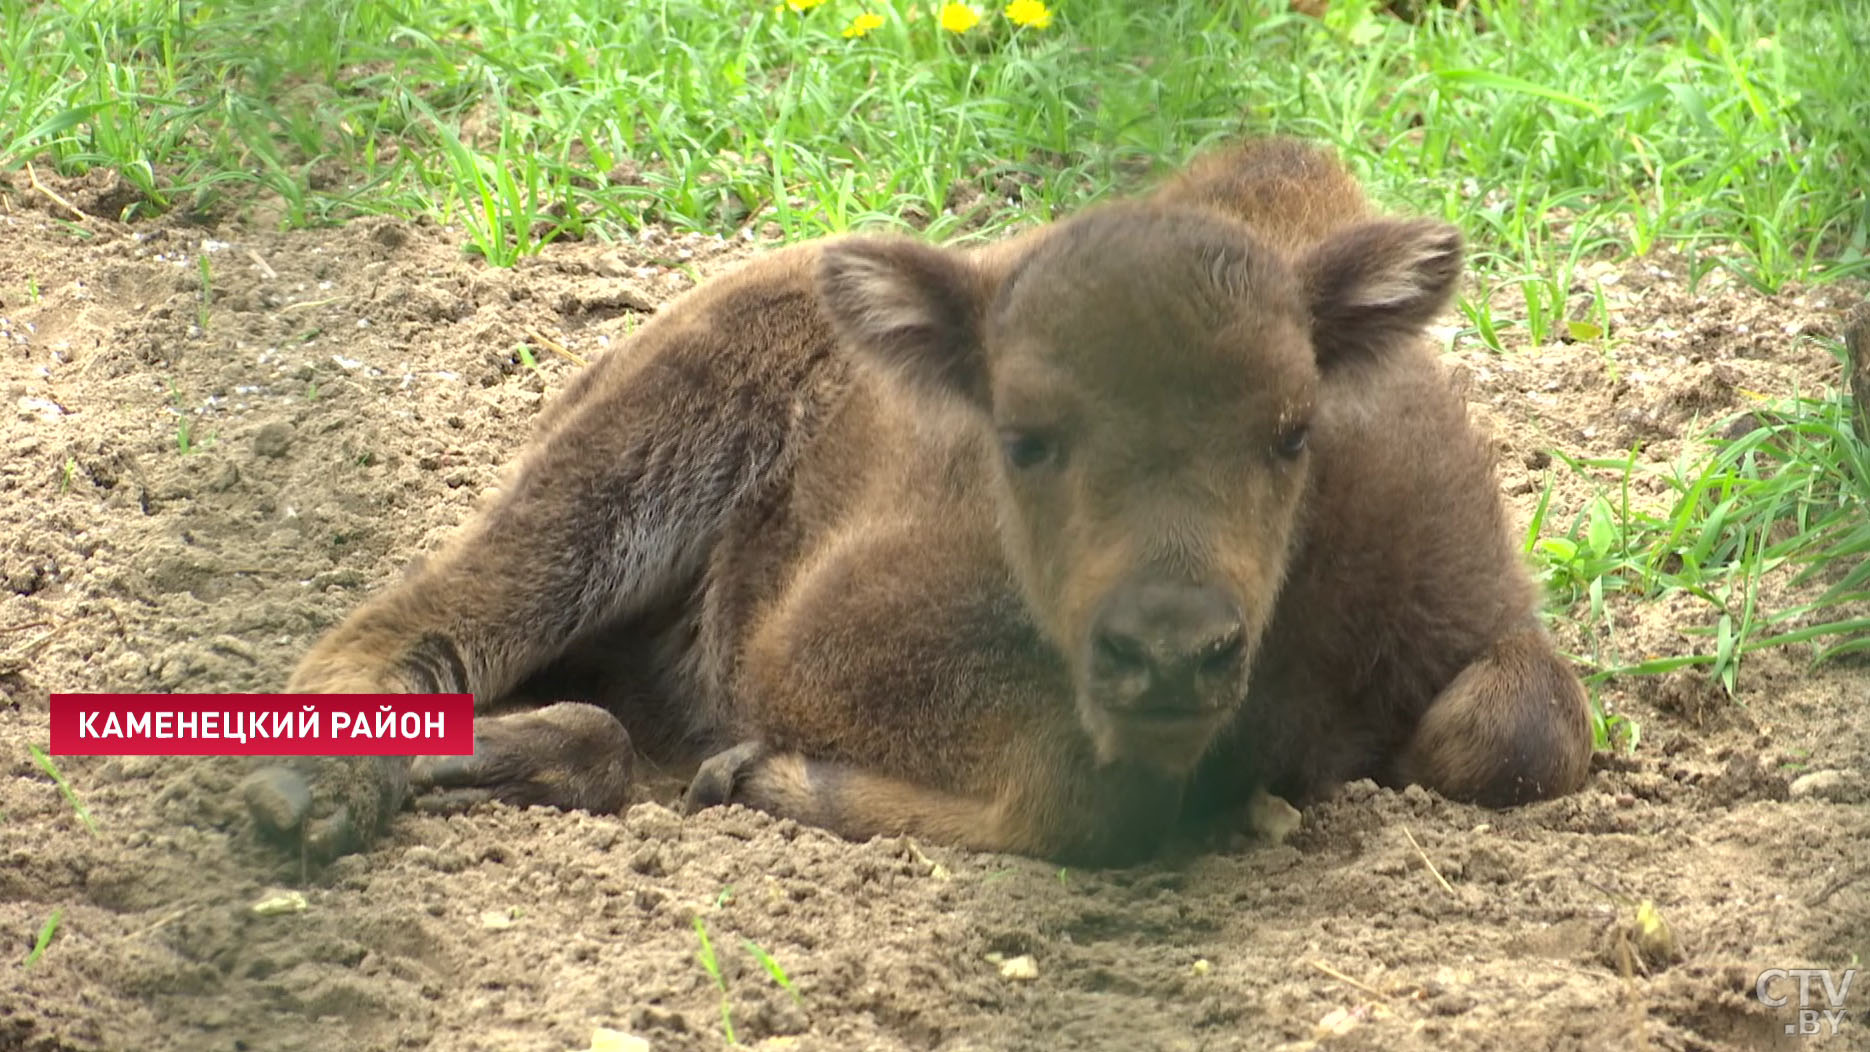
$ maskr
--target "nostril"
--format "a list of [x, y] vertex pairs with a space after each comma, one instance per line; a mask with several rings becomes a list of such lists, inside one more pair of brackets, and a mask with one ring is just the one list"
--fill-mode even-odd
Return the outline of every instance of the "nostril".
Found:
[[1200, 654], [1200, 666], [1203, 672], [1212, 675], [1230, 674], [1237, 671], [1244, 649], [1244, 632], [1237, 627], [1233, 632], [1210, 643]]
[[1127, 673], [1147, 669], [1148, 659], [1140, 641], [1129, 637], [1106, 632], [1098, 634], [1094, 642], [1094, 655], [1101, 670], [1110, 673]]

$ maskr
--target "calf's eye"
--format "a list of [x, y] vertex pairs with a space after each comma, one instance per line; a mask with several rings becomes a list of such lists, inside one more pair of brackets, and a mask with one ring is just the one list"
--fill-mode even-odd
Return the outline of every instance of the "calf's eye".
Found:
[[1295, 458], [1305, 449], [1308, 437], [1309, 428], [1305, 425], [1299, 425], [1287, 429], [1280, 434], [1276, 441], [1277, 451], [1286, 458]]
[[1056, 444], [1045, 436], [1033, 432], [1015, 431], [1008, 430], [1001, 433], [1002, 448], [1010, 466], [1018, 470], [1030, 470], [1044, 465], [1053, 460], [1056, 454]]

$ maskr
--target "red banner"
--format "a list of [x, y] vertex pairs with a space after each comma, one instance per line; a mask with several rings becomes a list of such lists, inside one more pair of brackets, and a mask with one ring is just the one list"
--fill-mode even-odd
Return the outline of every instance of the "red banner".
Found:
[[469, 694], [66, 694], [50, 694], [50, 753], [60, 755], [467, 755], [473, 752], [473, 697]]

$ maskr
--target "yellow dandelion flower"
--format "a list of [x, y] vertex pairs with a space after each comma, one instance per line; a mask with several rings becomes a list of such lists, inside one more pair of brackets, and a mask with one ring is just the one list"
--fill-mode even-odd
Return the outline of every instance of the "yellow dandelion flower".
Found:
[[939, 24], [942, 29], [952, 33], [963, 33], [977, 25], [981, 19], [981, 15], [974, 7], [963, 3], [950, 2], [944, 4], [940, 10], [938, 18]]
[[1037, 29], [1045, 29], [1051, 25], [1053, 13], [1042, 0], [1012, 0], [1004, 10], [1005, 17], [1019, 26]]
[[860, 38], [883, 25], [885, 20], [881, 15], [873, 12], [865, 12], [857, 15], [852, 20], [842, 31], [842, 36], [851, 39]]
[[827, 0], [786, 0], [786, 6], [796, 13], [803, 13], [811, 9], [822, 5]]

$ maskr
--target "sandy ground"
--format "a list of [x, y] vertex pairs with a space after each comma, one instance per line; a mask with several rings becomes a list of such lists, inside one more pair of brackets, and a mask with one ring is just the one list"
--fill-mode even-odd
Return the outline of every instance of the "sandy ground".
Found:
[[[1356, 783], [1276, 847], [1247, 841], [1102, 873], [892, 840], [856, 844], [737, 808], [680, 819], [657, 792], [620, 817], [482, 807], [466, 815], [404, 814], [379, 849], [310, 875], [256, 845], [232, 790], [245, 761], [69, 757], [60, 764], [97, 826], [90, 833], [27, 750], [47, 739], [47, 692], [276, 690], [311, 639], [458, 524], [576, 364], [543, 350], [528, 367], [514, 349], [542, 334], [587, 358], [613, 350], [655, 306], [752, 248], [700, 237], [557, 247], [506, 272], [465, 257], [451, 231], [389, 220], [287, 234], [107, 220], [119, 189], [102, 179], [63, 184], [84, 220], [17, 186], [0, 185], [0, 934], [0, 1049], [586, 1049], [600, 1026], [644, 1037], [657, 1051], [721, 1047], [728, 1017], [740, 1044], [797, 1049], [1649, 1049], [1870, 1048], [1870, 977], [1858, 977], [1836, 1038], [1801, 1041], [1783, 1035], [1798, 1006], [1766, 1007], [1754, 995], [1762, 969], [1859, 967], [1870, 948], [1870, 676], [1861, 662], [1808, 670], [1805, 652], [1763, 653], [1743, 665], [1737, 704], [1695, 674], [1607, 683], [1601, 701], [1643, 726], [1637, 752], [1604, 757], [1577, 796], [1504, 814]], [[1763, 296], [1720, 282], [1690, 294], [1678, 268], [1643, 260], [1587, 273], [1608, 283], [1614, 339], [1493, 354], [1463, 340], [1448, 353], [1453, 375], [1500, 444], [1502, 482], [1523, 522], [1554, 471], [1553, 522], [1568, 522], [1591, 493], [1546, 451], [1619, 455], [1638, 439], [1652, 465], [1698, 455], [1683, 434], [1765, 397], [1838, 385], [1836, 364], [1820, 343], [1857, 290], [1830, 288]], [[1700, 601], [1611, 599], [1608, 625], [1557, 624], [1568, 651], [1642, 657], [1690, 652], [1714, 614]], [[283, 887], [303, 891], [305, 910], [264, 916], [251, 907]], [[1670, 927], [1673, 943], [1643, 936], [1635, 915], [1646, 900]], [[20, 965], [55, 910], [57, 935], [29, 969]], [[700, 963], [699, 919], [718, 960], [718, 983]]]

